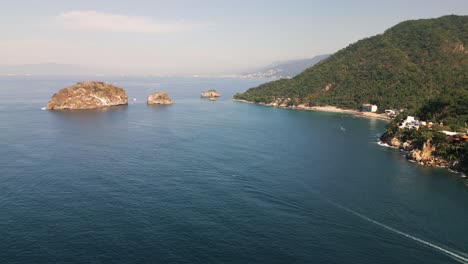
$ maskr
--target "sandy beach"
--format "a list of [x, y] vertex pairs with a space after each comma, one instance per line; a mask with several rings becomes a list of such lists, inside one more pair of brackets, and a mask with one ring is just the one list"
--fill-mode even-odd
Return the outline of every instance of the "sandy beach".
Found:
[[285, 106], [275, 106], [270, 104], [260, 103], [256, 103], [245, 100], [235, 99], [232, 100], [245, 103], [256, 104], [271, 107], [281, 108], [297, 110], [316, 111], [330, 112], [350, 114], [360, 117], [378, 119], [388, 121], [392, 119], [383, 114], [374, 113], [368, 112], [361, 112], [356, 110], [339, 108], [334, 106], [316, 106], [310, 107], [301, 105], [297, 106], [289, 106], [291, 107]]

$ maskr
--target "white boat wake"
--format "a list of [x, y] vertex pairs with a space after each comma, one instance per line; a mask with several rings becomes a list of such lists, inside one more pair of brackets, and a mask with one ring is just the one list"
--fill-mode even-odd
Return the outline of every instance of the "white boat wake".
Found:
[[396, 229], [387, 225], [370, 218], [353, 210], [336, 203], [325, 198], [321, 197], [322, 199], [336, 207], [348, 212], [360, 218], [390, 231], [420, 243], [438, 251], [444, 254], [461, 263], [468, 264], [468, 258], [465, 253], [457, 253], [452, 250], [447, 249], [447, 247], [442, 247], [427, 241], [404, 232]]

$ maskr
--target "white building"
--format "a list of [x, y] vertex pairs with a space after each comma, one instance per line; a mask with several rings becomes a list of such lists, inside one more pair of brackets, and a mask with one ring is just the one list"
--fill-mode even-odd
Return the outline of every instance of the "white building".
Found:
[[377, 105], [369, 104], [363, 104], [362, 107], [362, 111], [365, 112], [376, 112], [378, 108]]
[[402, 128], [407, 128], [411, 129], [414, 128], [418, 128], [420, 125], [419, 121], [416, 120], [415, 117], [411, 116], [406, 116], [408, 117], [404, 120], [403, 121], [401, 126], [399, 127]]
[[415, 118], [416, 117], [411, 116], [407, 116], [406, 120], [404, 120], [404, 123], [414, 123], [416, 121]]

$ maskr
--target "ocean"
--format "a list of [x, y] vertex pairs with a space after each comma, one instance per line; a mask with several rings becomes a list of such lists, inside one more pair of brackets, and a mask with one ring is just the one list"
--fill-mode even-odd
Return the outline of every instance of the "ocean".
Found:
[[[0, 77], [0, 263], [361, 263], [468, 263], [468, 188], [464, 179], [444, 169], [423, 167], [406, 161], [401, 151], [377, 145], [378, 136], [385, 130], [385, 122], [345, 114], [278, 109], [232, 101], [232, 95], [259, 84], [266, 80], [215, 78], [98, 78], [126, 89], [130, 105], [85, 112], [53, 112], [40, 110], [54, 93], [64, 87], [86, 79], [74, 77]], [[146, 106], [146, 96], [153, 91], [168, 91], [175, 104], [167, 106]], [[216, 88], [223, 96], [214, 102], [199, 98], [199, 92]]]

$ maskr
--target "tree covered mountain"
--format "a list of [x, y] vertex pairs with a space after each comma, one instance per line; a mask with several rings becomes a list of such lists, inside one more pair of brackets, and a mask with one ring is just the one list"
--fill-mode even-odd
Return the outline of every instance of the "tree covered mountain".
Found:
[[434, 106], [434, 101], [442, 97], [445, 105], [460, 104], [468, 104], [468, 16], [449, 15], [435, 19], [424, 19], [403, 22], [389, 29], [382, 34], [361, 40], [343, 49], [291, 79], [283, 79], [267, 83], [235, 95], [236, 99], [268, 103], [278, 97], [285, 97], [292, 98], [295, 104], [318, 105], [332, 105], [340, 107], [358, 109], [363, 103], [370, 103], [377, 104], [380, 109], [393, 108], [404, 108], [410, 111], [416, 111], [428, 103]]

